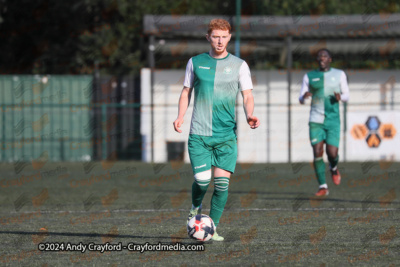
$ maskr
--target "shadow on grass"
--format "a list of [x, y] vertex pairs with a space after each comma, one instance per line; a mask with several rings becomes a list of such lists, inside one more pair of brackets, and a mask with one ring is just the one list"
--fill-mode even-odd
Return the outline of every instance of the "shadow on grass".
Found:
[[198, 242], [192, 240], [188, 237], [182, 238], [183, 237], [165, 236], [147, 236], [131, 235], [111, 234], [89, 233], [78, 233], [56, 232], [49, 232], [27, 231], [0, 231], [0, 235], [6, 234], [7, 235], [26, 235], [49, 236], [55, 236], [78, 237], [89, 237], [116, 238], [139, 239], [174, 239], [179, 241], [173, 242], [160, 242], [163, 244], [175, 244], [176, 242], [187, 241], [193, 241], [193, 242], [184, 243], [191, 244], [198, 244]]

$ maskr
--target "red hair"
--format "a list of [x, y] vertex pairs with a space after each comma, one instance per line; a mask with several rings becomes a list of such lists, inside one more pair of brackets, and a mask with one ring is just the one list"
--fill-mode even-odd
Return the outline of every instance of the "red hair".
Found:
[[231, 26], [228, 21], [227, 21], [223, 19], [215, 19], [211, 20], [208, 26], [208, 34], [210, 35], [213, 30], [228, 30], [230, 34], [231, 32]]

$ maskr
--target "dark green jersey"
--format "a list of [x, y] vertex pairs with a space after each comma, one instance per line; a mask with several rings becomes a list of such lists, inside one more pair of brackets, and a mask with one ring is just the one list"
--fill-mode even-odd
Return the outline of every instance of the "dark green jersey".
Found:
[[308, 91], [312, 94], [310, 117], [309, 121], [316, 123], [336, 123], [340, 122], [339, 105], [335, 97], [334, 92], [337, 92], [341, 94], [341, 101], [347, 102], [349, 95], [349, 91], [347, 83], [347, 79], [345, 73], [341, 70], [333, 68], [330, 68], [330, 70], [325, 72], [324, 71], [316, 70], [309, 72], [304, 76], [301, 90], [299, 100], [303, 101], [304, 94]]
[[190, 59], [187, 66], [184, 87], [194, 88], [194, 107], [192, 117], [190, 133], [205, 136], [224, 136], [235, 132], [236, 127], [235, 114], [235, 109], [236, 97], [240, 89], [243, 90], [252, 89], [252, 85], [250, 71], [245, 61], [229, 53], [225, 58], [217, 59], [212, 57], [207, 53], [203, 53]]

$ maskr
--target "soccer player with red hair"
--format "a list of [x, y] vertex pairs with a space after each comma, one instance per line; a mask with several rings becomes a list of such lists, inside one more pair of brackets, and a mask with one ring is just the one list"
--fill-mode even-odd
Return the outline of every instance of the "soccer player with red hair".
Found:
[[[173, 123], [175, 131], [182, 133], [181, 127], [194, 88], [194, 106], [191, 123], [188, 145], [189, 155], [194, 175], [194, 182], [192, 186], [192, 207], [188, 216], [188, 220], [201, 212], [202, 201], [212, 177], [212, 169], [214, 176], [214, 190], [211, 202], [210, 216], [217, 227], [222, 214], [228, 197], [228, 189], [230, 177], [235, 169], [237, 157], [237, 144], [235, 110], [236, 97], [239, 91], [242, 93], [245, 116], [248, 123], [252, 129], [259, 127], [260, 123], [259, 119], [253, 115], [254, 105], [254, 99], [252, 93], [253, 86], [249, 67], [245, 61], [229, 53], [226, 48], [231, 38], [231, 27], [228, 21], [221, 19], [213, 19], [209, 24], [206, 38], [212, 47], [209, 52], [192, 57], [187, 64], [184, 85], [178, 104], [178, 117]], [[212, 240], [217, 241], [225, 240], [215, 232]]]

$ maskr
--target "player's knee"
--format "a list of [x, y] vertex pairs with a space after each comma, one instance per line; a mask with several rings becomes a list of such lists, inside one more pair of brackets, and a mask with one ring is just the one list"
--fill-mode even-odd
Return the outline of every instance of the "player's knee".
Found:
[[209, 170], [197, 173], [194, 176], [195, 181], [198, 185], [203, 186], [207, 185], [209, 184], [211, 180], [211, 176], [212, 174], [211, 169]]
[[327, 153], [328, 158], [335, 159], [338, 155], [338, 151], [336, 150], [337, 151], [328, 150]]
[[314, 158], [318, 157], [322, 157], [324, 152], [324, 144], [325, 143], [321, 142], [320, 143], [313, 145], [313, 148]]
[[319, 149], [314, 149], [314, 158], [322, 157], [323, 155], [323, 151], [324, 153], [323, 148], [317, 148]]
[[229, 186], [229, 178], [225, 177], [214, 177], [214, 184], [215, 190], [220, 191], [227, 191]]

